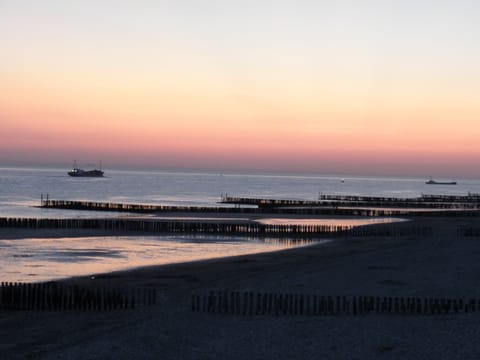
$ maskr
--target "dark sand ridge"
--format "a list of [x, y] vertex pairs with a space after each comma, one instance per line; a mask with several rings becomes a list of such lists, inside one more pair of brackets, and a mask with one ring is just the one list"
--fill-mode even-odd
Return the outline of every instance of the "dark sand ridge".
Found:
[[[367, 238], [342, 239], [323, 245], [262, 254], [140, 269], [66, 280], [70, 283], [87, 284], [93, 282], [118, 287], [151, 287], [157, 289], [160, 299], [157, 305], [130, 310], [97, 312], [0, 312], [0, 358], [96, 358], [229, 359], [288, 359], [297, 358], [320, 359], [368, 359], [372, 358], [405, 359], [479, 359], [480, 350], [476, 343], [480, 333], [480, 313], [426, 316], [399, 315], [281, 316], [246, 316], [190, 312], [190, 299], [193, 292], [206, 293], [210, 290], [229, 290], [328, 295], [361, 295], [480, 298], [480, 239], [473, 237], [457, 237], [457, 224], [476, 224], [474, 218], [422, 218], [399, 226], [433, 226], [434, 233], [432, 237]], [[13, 230], [2, 229], [0, 237]], [[32, 236], [22, 231], [18, 235]]]

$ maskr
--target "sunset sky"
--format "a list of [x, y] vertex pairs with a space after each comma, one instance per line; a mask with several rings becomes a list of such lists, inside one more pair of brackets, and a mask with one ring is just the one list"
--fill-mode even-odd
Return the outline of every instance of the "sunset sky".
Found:
[[107, 168], [188, 169], [295, 172], [330, 174], [397, 175], [456, 177], [480, 177], [480, 1], [409, 0], [289, 1], [152, 0], [42, 1], [0, 0], [0, 165], [52, 165], [69, 167], [74, 159], [82, 163], [94, 163], [101, 159]]

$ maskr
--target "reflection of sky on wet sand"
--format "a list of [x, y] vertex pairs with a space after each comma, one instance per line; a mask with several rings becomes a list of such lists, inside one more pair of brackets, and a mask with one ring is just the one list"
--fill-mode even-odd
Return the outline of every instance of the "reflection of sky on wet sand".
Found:
[[407, 221], [406, 219], [394, 218], [353, 218], [331, 219], [326, 218], [322, 219], [315, 219], [307, 218], [303, 219], [299, 218], [265, 218], [261, 219], [255, 220], [256, 222], [267, 225], [318, 225], [341, 226], [357, 226], [378, 224], [382, 224], [398, 222]]
[[68, 277], [101, 273], [143, 266], [184, 262], [286, 249], [295, 246], [303, 246], [313, 243], [309, 240], [285, 239], [257, 239], [236, 237], [200, 236], [154, 236], [150, 237], [94, 237], [72, 238], [36, 239], [0, 240], [0, 281], [18, 282], [26, 282], [43, 281]]

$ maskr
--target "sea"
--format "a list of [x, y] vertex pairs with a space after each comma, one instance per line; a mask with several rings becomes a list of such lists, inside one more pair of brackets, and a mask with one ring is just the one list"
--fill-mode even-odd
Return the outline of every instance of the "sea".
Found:
[[[106, 170], [103, 178], [78, 178], [68, 177], [66, 169], [52, 168], [0, 168], [0, 217], [70, 218], [95, 217], [114, 217], [127, 215], [117, 213], [47, 209], [39, 208], [41, 198], [109, 202], [188, 206], [232, 206], [219, 203], [222, 195], [246, 197], [316, 200], [322, 194], [335, 194], [396, 197], [406, 198], [419, 196], [423, 194], [452, 195], [480, 194], [480, 179], [455, 179], [458, 185], [426, 185], [426, 178], [403, 177], [386, 177], [285, 174], [252, 174], [187, 171], [146, 171]], [[53, 280], [68, 277], [89, 275], [150, 265], [175, 263], [262, 252], [281, 250], [295, 246], [306, 246], [312, 242], [220, 236], [112, 236], [40, 239], [0, 239], [0, 281], [36, 282]], [[350, 224], [352, 219], [328, 219], [324, 223]], [[271, 223], [302, 221], [302, 219], [271, 219]], [[317, 242], [328, 242], [332, 239], [321, 239]], [[435, 179], [446, 181], [453, 179]]]

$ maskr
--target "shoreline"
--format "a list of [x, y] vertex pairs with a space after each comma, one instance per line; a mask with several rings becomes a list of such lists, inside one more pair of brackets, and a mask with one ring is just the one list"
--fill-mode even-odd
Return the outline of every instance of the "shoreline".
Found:
[[[94, 239], [101, 242], [103, 238], [114, 243], [120, 239], [119, 250], [131, 243], [133, 248], [128, 249], [125, 255], [129, 258], [133, 255], [130, 260], [132, 265], [112, 262], [110, 264], [111, 270], [100, 270], [78, 275], [57, 276], [52, 278], [45, 278], [45, 273], [39, 273], [29, 280], [19, 280], [27, 283], [66, 282], [71, 278], [90, 278], [94, 276], [117, 272], [129, 272], [144, 268], [170, 266], [222, 259], [229, 259], [244, 256], [285, 251], [295, 248], [320, 245], [333, 241], [324, 237], [311, 237], [307, 238], [295, 237], [271, 237], [275, 240], [272, 247], [270, 237], [260, 236], [256, 237], [244, 235], [228, 236], [213, 234], [195, 234], [163, 233], [159, 234], [140, 232], [106, 230], [62, 229], [34, 229], [0, 228], [0, 239], [9, 240], [54, 240], [58, 239], [62, 241], [63, 246], [69, 247], [69, 241], [79, 238], [89, 240]], [[141, 264], [142, 259], [135, 257], [135, 252], [144, 251], [140, 248], [136, 248], [135, 240], [143, 240], [150, 241], [149, 237], [160, 242], [157, 246], [167, 246], [170, 242], [182, 244], [184, 239], [197, 239], [208, 247], [221, 245], [225, 240], [237, 243], [241, 248], [230, 250], [226, 247], [224, 255], [213, 250], [209, 253], [207, 247], [206, 251], [211, 257], [194, 256], [190, 259], [179, 256], [172, 256], [167, 261], [160, 259], [154, 261], [144, 258], [145, 264]], [[93, 270], [101, 261], [101, 257], [90, 263]], [[179, 253], [184, 250], [191, 251], [196, 244], [192, 243], [190, 247], [178, 249]], [[72, 251], [79, 251], [78, 242], [73, 242]], [[104, 251], [100, 248], [91, 248], [91, 251]], [[14, 282], [20, 281], [5, 279], [1, 281]], [[257, 248], [256, 243], [260, 243], [261, 248]], [[265, 247], [261, 246], [262, 241], [265, 241]], [[122, 241], [128, 241], [124, 246]], [[68, 265], [68, 259], [63, 262]], [[66, 273], [73, 272], [66, 269]], [[76, 258], [71, 258], [74, 263]], [[108, 247], [107, 243], [102, 247]], [[40, 248], [36, 251], [44, 251]], [[162, 255], [162, 250], [158, 253]], [[167, 242], [162, 244], [163, 240]]]
[[[68, 266], [69, 261], [77, 262], [77, 258], [67, 258], [63, 261], [66, 266], [63, 277], [54, 270], [50, 261], [39, 266], [45, 269], [35, 273], [25, 267], [30, 266], [27, 261], [23, 267], [13, 268], [11, 274], [19, 274], [9, 278], [4, 277], [3, 281], [39, 282], [62, 281], [72, 276], [93, 276], [99, 273], [107, 272], [130, 271], [143, 267], [172, 265], [240, 256], [289, 250], [294, 247], [304, 247], [310, 245], [322, 245], [333, 240], [338, 242], [340, 238], [335, 236], [311, 234], [283, 234], [269, 235], [190, 233], [166, 232], [154, 233], [150, 232], [104, 229], [99, 230], [68, 228], [6, 228], [0, 227], [0, 239], [9, 240], [33, 240], [40, 239], [53, 240], [58, 239], [65, 240], [62, 246], [71, 246], [71, 251], [104, 251], [102, 247], [93, 244], [91, 250], [77, 241], [68, 245], [68, 239], [86, 238], [87, 242], [91, 238], [101, 242], [102, 238], [106, 238], [105, 249], [115, 249], [116, 237], [120, 240], [119, 249], [125, 249], [123, 257], [129, 261], [122, 260], [117, 264], [113, 259], [104, 259], [108, 262], [102, 267], [100, 258], [92, 258], [92, 262], [87, 260], [86, 266], [91, 265], [92, 269], [90, 274], [70, 275], [76, 271], [83, 273], [82, 269]], [[150, 242], [149, 238], [157, 238], [161, 241], [174, 242], [178, 241], [182, 244], [184, 239], [207, 239], [207, 243], [211, 242], [211, 245], [220, 244], [226, 239], [233, 241], [240, 241], [241, 247], [228, 248], [210, 251], [208, 247], [202, 250], [206, 251], [207, 257], [200, 255], [186, 258], [179, 253], [179, 257], [172, 254], [166, 254], [168, 260], [153, 261], [147, 258], [138, 257], [135, 253], [143, 250], [135, 245], [136, 238], [141, 238]], [[329, 226], [345, 226], [362, 227], [407, 222], [411, 220], [396, 218], [365, 218], [357, 216], [350, 216], [341, 218], [332, 216], [318, 218], [285, 215], [274, 218], [268, 216], [236, 218], [228, 223], [243, 224], [251, 223], [270, 224], [274, 225], [279, 223], [294, 224], [319, 224]], [[248, 246], [249, 240], [265, 241], [268, 248], [256, 248], [255, 242]], [[49, 250], [48, 246], [44, 249], [40, 247], [32, 252], [33, 256]], [[49, 276], [47, 271], [54, 271], [55, 276]], [[159, 247], [158, 256], [162, 256], [163, 252]], [[57, 247], [56, 242], [49, 246]], [[161, 220], [172, 220], [161, 217]], [[84, 261], [79, 256], [78, 261]], [[184, 250], [190, 251], [187, 246]], [[33, 248], [37, 246], [32, 242]], [[22, 269], [29, 272], [25, 274]]]
[[152, 266], [95, 275], [95, 280], [87, 276], [64, 279], [64, 283], [88, 286], [92, 284], [113, 287], [156, 289], [159, 300], [157, 305], [124, 311], [88, 312], [0, 312], [0, 355], [4, 358], [115, 358], [212, 359], [216, 358], [235, 359], [253, 358], [276, 359], [306, 358], [311, 359], [373, 359], [476, 358], [478, 354], [475, 338], [479, 335], [478, 322], [480, 313], [431, 316], [368, 315], [362, 316], [243, 316], [223, 314], [193, 313], [190, 308], [192, 293], [207, 294], [210, 290], [301, 293], [324, 295], [450, 297], [480, 298], [477, 275], [480, 271], [478, 238], [457, 236], [457, 226], [476, 223], [472, 218], [424, 218], [411, 220], [413, 224], [433, 226], [434, 232], [430, 237], [413, 236], [397, 237], [344, 238], [322, 245], [258, 254], [206, 260], [197, 262]]
[[[363, 238], [337, 238], [323, 242], [315, 243], [308, 245], [255, 253], [221, 257], [166, 264], [150, 265], [104, 273], [64, 278], [60, 281], [80, 285], [88, 285], [91, 281], [91, 276], [94, 275], [96, 280], [105, 279], [121, 285], [125, 281], [127, 283], [144, 281], [148, 282], [151, 277], [158, 272], [172, 273], [184, 271], [218, 272], [218, 267], [230, 268], [232, 264], [253, 263], [278, 263], [277, 266], [286, 266], [301, 260], [310, 259], [314, 257], [321, 259], [334, 259], [338, 257], [348, 256], [353, 253], [359, 253], [391, 248], [398, 246], [405, 246], [410, 240], [403, 238], [390, 239], [388, 243], [383, 239], [368, 237]], [[123, 234], [121, 236], [131, 236]]]

